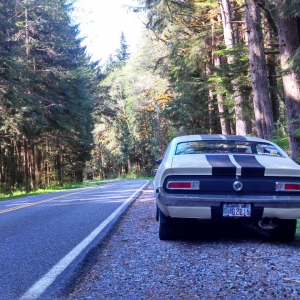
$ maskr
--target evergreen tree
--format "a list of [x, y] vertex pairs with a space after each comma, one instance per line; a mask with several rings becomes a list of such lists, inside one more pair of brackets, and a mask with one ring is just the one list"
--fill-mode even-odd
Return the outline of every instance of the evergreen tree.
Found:
[[2, 163], [0, 169], [1, 190], [10, 192], [14, 188], [29, 190], [42, 186], [70, 181], [81, 181], [83, 168], [91, 150], [93, 125], [92, 116], [92, 107], [96, 96], [99, 77], [99, 67], [89, 62], [84, 49], [80, 45], [80, 41], [77, 37], [78, 31], [77, 26], [71, 26], [68, 1], [56, 0], [37, 0], [10, 2], [2, 0], [0, 8], [3, 9], [0, 21], [0, 34], [2, 55], [0, 59], [2, 66], [0, 77], [6, 78], [0, 96], [0, 105], [5, 114], [1, 114], [0, 125], [0, 135], [3, 137], [0, 144], [0, 158]]
[[[276, 0], [277, 12], [277, 17], [279, 44], [283, 84], [285, 94], [286, 116], [288, 127], [291, 155], [295, 160], [299, 162], [300, 154], [300, 133], [299, 129], [300, 117], [300, 84], [297, 75], [291, 66], [292, 59], [300, 48], [300, 43], [297, 19], [293, 13], [295, 5], [291, 0], [283, 1]], [[297, 6], [299, 9], [299, 2]]]
[[130, 55], [129, 51], [128, 53], [129, 47], [128, 45], [127, 45], [124, 33], [122, 31], [120, 39], [120, 47], [116, 52], [116, 56], [118, 61], [122, 63], [124, 63], [129, 59]]
[[249, 52], [250, 70], [252, 81], [253, 97], [254, 109], [256, 120], [256, 129], [258, 136], [262, 138], [271, 139], [274, 135], [274, 122], [270, 99], [267, 75], [266, 60], [264, 55], [263, 38], [263, 34], [261, 20], [261, 12], [257, 5], [255, 0], [245, 0], [246, 8], [246, 18], [248, 37], [248, 46]]

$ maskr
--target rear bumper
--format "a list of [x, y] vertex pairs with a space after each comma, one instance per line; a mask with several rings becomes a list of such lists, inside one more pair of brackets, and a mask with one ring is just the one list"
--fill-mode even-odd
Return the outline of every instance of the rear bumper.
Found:
[[246, 196], [224, 195], [188, 195], [166, 194], [162, 188], [156, 195], [157, 203], [164, 215], [177, 218], [185, 218], [212, 219], [220, 217], [223, 203], [240, 203], [238, 204], [248, 203], [252, 205], [255, 217], [260, 218], [264, 217], [286, 219], [300, 219], [300, 196]]

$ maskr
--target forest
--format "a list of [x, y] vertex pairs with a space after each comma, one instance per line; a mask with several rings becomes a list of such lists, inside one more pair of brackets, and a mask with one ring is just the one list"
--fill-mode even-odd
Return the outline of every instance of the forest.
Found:
[[130, 176], [153, 176], [155, 158], [162, 156], [165, 148], [173, 137], [188, 134], [209, 133], [251, 135], [272, 140], [286, 150], [296, 162], [300, 161], [300, 0], [136, 0], [136, 5], [130, 9], [145, 16], [145, 29], [137, 52], [131, 55], [124, 34], [120, 38], [120, 47], [104, 62], [93, 62], [78, 37], [80, 28], [71, 18], [72, 2], [65, 0], [0, 0], [0, 110], [0, 193], [10, 193], [16, 190], [28, 191], [71, 182], [80, 182], [86, 179], [103, 179]]

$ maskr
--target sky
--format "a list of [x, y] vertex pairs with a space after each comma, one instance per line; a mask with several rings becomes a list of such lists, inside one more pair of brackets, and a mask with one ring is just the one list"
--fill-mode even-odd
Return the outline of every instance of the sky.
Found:
[[132, 55], [135, 51], [135, 50], [143, 29], [142, 15], [128, 11], [124, 6], [128, 5], [137, 6], [137, 2], [133, 0], [77, 0], [74, 6], [74, 11], [72, 15], [75, 22], [80, 25], [80, 37], [84, 35], [85, 39], [82, 44], [87, 47], [87, 53], [91, 56], [93, 61], [101, 60], [101, 64], [105, 63], [110, 54], [115, 54], [116, 49], [119, 49], [121, 32], [124, 32], [126, 41], [129, 46], [129, 51]]

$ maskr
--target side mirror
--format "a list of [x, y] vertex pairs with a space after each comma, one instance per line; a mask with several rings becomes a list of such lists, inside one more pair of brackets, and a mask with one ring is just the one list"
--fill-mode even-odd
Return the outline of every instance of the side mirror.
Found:
[[163, 159], [156, 159], [155, 162], [157, 164], [161, 164], [162, 160]]

